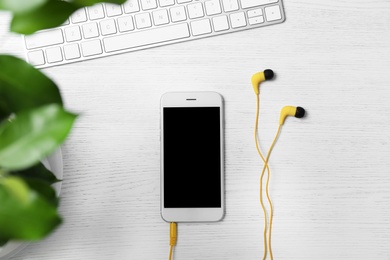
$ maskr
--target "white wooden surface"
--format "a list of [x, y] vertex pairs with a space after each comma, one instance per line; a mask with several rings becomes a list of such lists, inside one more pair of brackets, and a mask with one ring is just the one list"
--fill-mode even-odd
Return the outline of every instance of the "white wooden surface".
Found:
[[[284, 0], [287, 22], [279, 25], [99, 59], [43, 70], [60, 85], [68, 109], [80, 113], [80, 117], [63, 149], [65, 166], [62, 198], [60, 210], [65, 220], [64, 224], [44, 241], [32, 244], [11, 260], [94, 259], [168, 259], [169, 225], [162, 220], [159, 213], [159, 99], [165, 91], [215, 90], [224, 96], [226, 109], [226, 216], [222, 222], [210, 224], [180, 224], [175, 259], [261, 259], [263, 215], [259, 203], [259, 176], [262, 164], [256, 153], [252, 134], [255, 112], [255, 97], [250, 84], [250, 76], [257, 71], [272, 67], [278, 78], [261, 86], [261, 147], [267, 150], [276, 131], [280, 108], [285, 105], [297, 105], [307, 108], [307, 117], [302, 120], [291, 118], [287, 120], [270, 161], [272, 176], [270, 192], [275, 206], [273, 245], [275, 259], [285, 260], [320, 259], [361, 260], [371, 259], [390, 260], [390, 254], [390, 76], [390, 1], [340, 0], [316, 1], [304, 0], [296, 1]], [[1, 14], [0, 51], [23, 55], [20, 38], [6, 33], [8, 15]]]

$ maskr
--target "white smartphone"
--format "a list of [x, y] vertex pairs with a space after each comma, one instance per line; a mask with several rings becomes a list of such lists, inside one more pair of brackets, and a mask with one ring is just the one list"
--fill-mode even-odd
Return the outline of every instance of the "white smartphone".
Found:
[[223, 100], [221, 95], [215, 92], [173, 92], [164, 94], [161, 99], [161, 217], [168, 222], [208, 222], [221, 220], [224, 215], [224, 157]]

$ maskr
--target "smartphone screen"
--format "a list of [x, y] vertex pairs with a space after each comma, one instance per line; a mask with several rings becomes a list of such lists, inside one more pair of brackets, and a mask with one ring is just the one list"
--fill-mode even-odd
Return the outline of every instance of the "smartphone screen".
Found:
[[164, 181], [163, 185], [164, 199], [163, 204], [165, 208], [221, 208], [221, 132], [220, 107], [163, 107], [163, 128], [164, 134], [163, 139], [164, 145], [163, 149]]

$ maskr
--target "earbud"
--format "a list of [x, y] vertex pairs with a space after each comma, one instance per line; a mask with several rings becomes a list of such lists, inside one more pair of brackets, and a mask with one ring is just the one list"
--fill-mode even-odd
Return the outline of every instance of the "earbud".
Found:
[[293, 116], [297, 118], [301, 118], [304, 117], [305, 113], [305, 111], [302, 107], [286, 106], [282, 108], [280, 115], [280, 119], [279, 124], [282, 125], [283, 125], [285, 120], [287, 116]]
[[253, 88], [257, 96], [259, 93], [259, 85], [264, 81], [272, 79], [274, 76], [274, 72], [270, 69], [266, 69], [265, 71], [261, 72], [259, 72], [253, 75], [251, 80], [252, 82]]

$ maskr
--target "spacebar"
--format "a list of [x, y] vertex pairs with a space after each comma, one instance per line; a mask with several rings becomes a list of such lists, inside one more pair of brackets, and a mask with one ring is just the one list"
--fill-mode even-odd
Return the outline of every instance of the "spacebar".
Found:
[[153, 29], [149, 30], [141, 31], [110, 37], [103, 39], [104, 47], [106, 52], [111, 52], [126, 49], [139, 47], [147, 45], [159, 43], [174, 40], [190, 37], [188, 26], [185, 22], [184, 24], [180, 24]]

